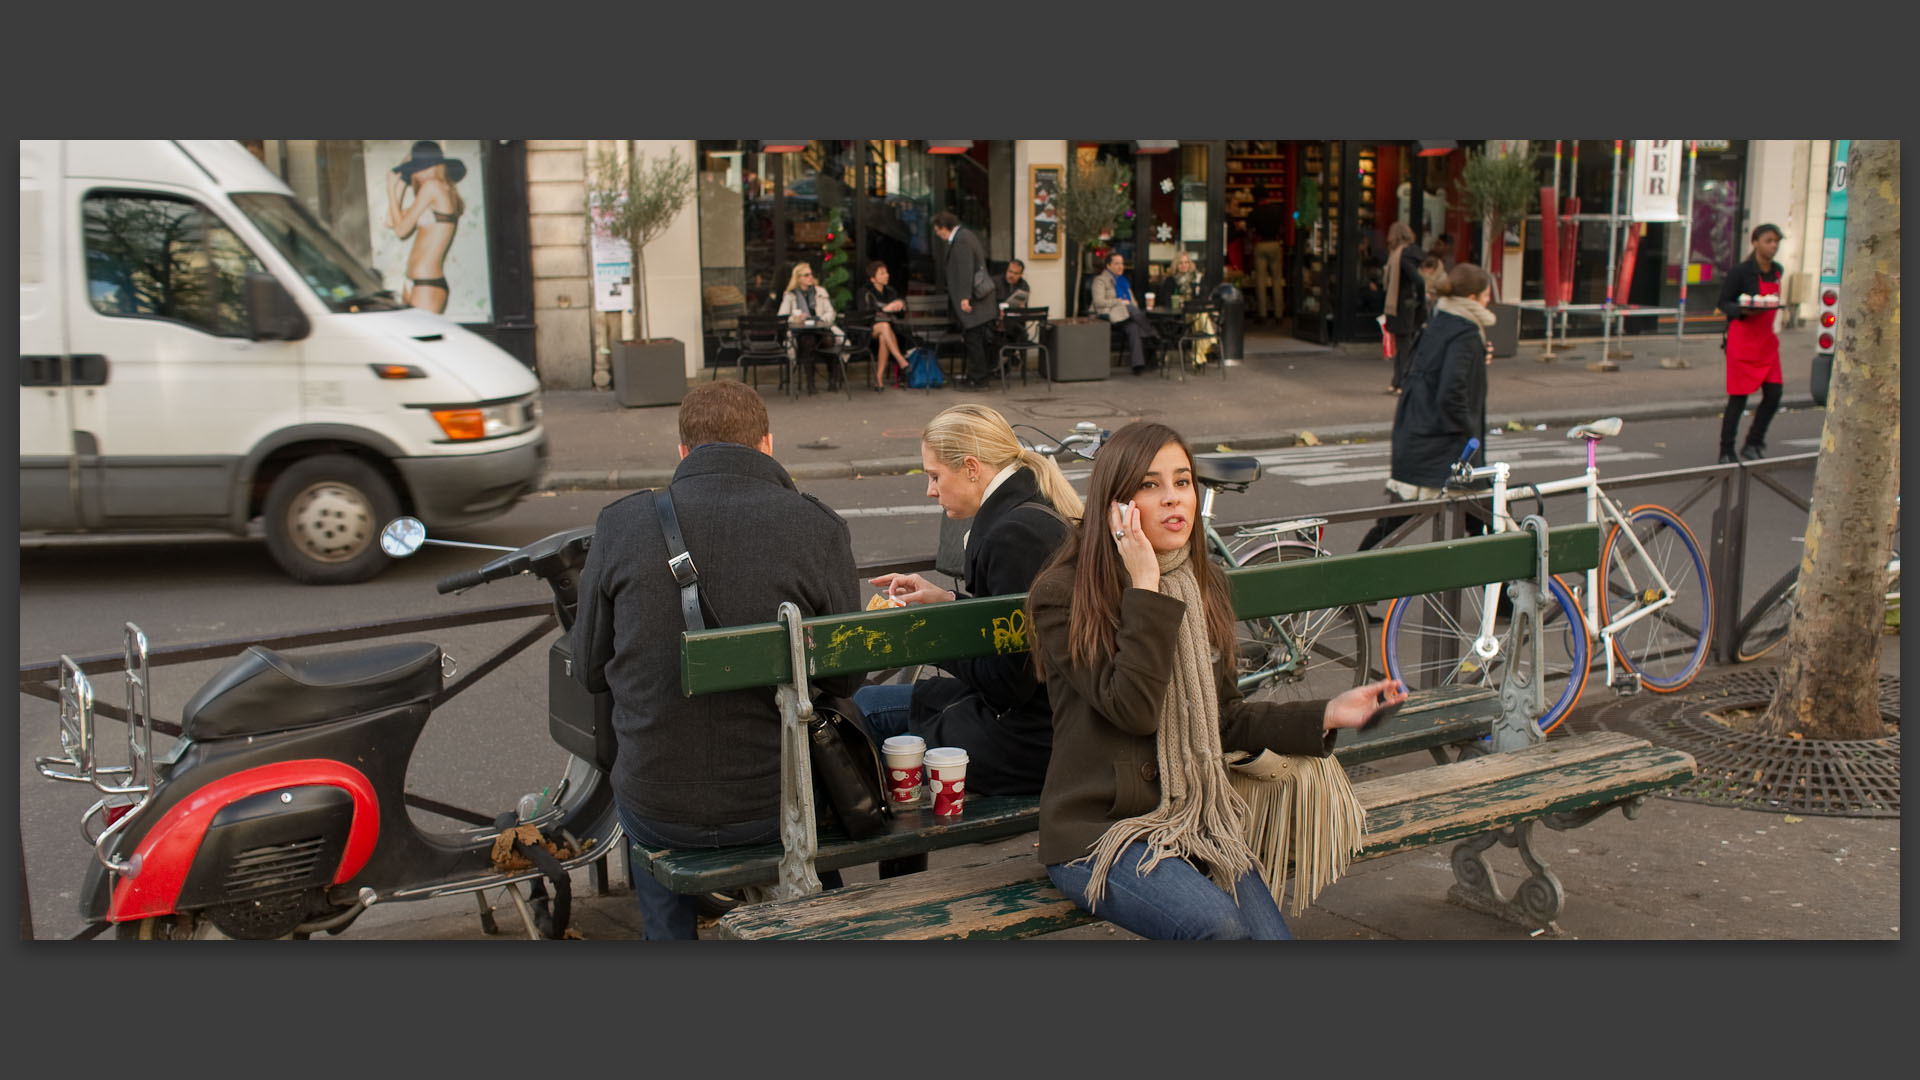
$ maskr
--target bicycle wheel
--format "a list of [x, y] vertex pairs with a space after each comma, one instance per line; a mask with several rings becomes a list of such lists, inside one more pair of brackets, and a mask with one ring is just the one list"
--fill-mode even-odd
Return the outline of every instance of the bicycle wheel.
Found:
[[[1611, 647], [1623, 665], [1640, 676], [1643, 687], [1660, 692], [1673, 692], [1688, 685], [1704, 665], [1713, 630], [1711, 583], [1696, 539], [1679, 517], [1663, 507], [1643, 504], [1626, 514], [1643, 549], [1666, 583], [1674, 603], [1614, 634]], [[1621, 527], [1617, 525], [1608, 533], [1599, 569], [1599, 612], [1602, 627], [1661, 597], [1647, 564], [1638, 559], [1631, 545], [1618, 543]]]
[[[1277, 617], [1247, 620], [1237, 624], [1238, 677], [1244, 694], [1263, 700], [1313, 700], [1329, 698], [1367, 681], [1370, 645], [1363, 611], [1357, 606], [1292, 613]], [[1307, 542], [1282, 540], [1248, 555], [1241, 566], [1257, 566], [1317, 557], [1316, 547]]]
[[[1442, 592], [1393, 600], [1381, 634], [1386, 673], [1402, 681], [1411, 690], [1456, 685], [1481, 685], [1498, 689], [1511, 666], [1529, 662], [1510, 620], [1494, 624], [1500, 651], [1483, 663], [1471, 649], [1481, 622], [1484, 588], [1460, 589], [1459, 617], [1445, 602]], [[1571, 592], [1557, 575], [1549, 579], [1550, 603], [1544, 603], [1540, 621], [1546, 672], [1542, 681], [1547, 708], [1539, 721], [1542, 732], [1552, 732], [1577, 702], [1585, 687], [1590, 666], [1587, 633]]]
[[1760, 599], [1735, 631], [1734, 640], [1734, 653], [1736, 661], [1744, 663], [1756, 660], [1778, 646], [1786, 636], [1797, 599], [1798, 569], [1796, 566], [1774, 584]]

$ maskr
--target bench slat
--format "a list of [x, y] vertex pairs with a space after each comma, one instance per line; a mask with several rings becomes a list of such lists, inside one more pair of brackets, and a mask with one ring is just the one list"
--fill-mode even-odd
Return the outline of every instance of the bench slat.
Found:
[[[836, 869], [968, 843], [986, 842], [1037, 830], [1038, 796], [970, 796], [959, 822], [936, 820], [926, 807], [897, 813], [885, 833], [859, 841], [849, 840], [836, 824], [821, 825], [815, 864], [818, 870]], [[1336, 745], [1335, 754], [1345, 765], [1486, 735], [1499, 708], [1496, 692], [1475, 687], [1449, 687], [1414, 692], [1397, 715], [1353, 742]], [[713, 849], [641, 849], [652, 877], [679, 893], [698, 893], [774, 881], [783, 847], [773, 844]]]
[[[1444, 779], [1425, 797], [1407, 801], [1397, 776], [1354, 786], [1369, 814], [1366, 846], [1358, 858], [1368, 859], [1427, 844], [1448, 842], [1545, 815], [1604, 805], [1683, 782], [1694, 773], [1691, 756], [1626, 736], [1605, 732], [1562, 739], [1526, 749], [1417, 770], [1415, 774], [1441, 774]], [[719, 936], [743, 939], [869, 937], [938, 939], [1036, 936], [1095, 921], [1052, 888], [1036, 859], [1024, 852], [980, 865], [944, 868], [902, 878], [857, 885], [799, 900], [748, 905], [729, 913], [715, 928]], [[1518, 769], [1485, 767], [1497, 759], [1519, 759]], [[1377, 797], [1400, 801], [1375, 804]]]
[[1615, 755], [1643, 744], [1643, 740], [1625, 733], [1600, 731], [1576, 738], [1555, 738], [1521, 752], [1496, 753], [1462, 760], [1458, 769], [1416, 769], [1402, 774], [1356, 783], [1356, 795], [1369, 807], [1407, 803], [1463, 789]]
[[[1359, 603], [1530, 577], [1535, 571], [1532, 533], [1511, 533], [1228, 570], [1237, 618], [1248, 618]], [[989, 654], [1019, 652], [1028, 649], [1024, 593], [883, 611], [818, 616], [803, 622], [810, 677], [854, 674]], [[682, 688], [689, 695], [773, 685], [790, 677], [791, 662], [785, 632], [776, 622], [682, 634]], [[1581, 523], [1549, 530], [1549, 568], [1554, 573], [1584, 570], [1598, 564], [1599, 526]]]

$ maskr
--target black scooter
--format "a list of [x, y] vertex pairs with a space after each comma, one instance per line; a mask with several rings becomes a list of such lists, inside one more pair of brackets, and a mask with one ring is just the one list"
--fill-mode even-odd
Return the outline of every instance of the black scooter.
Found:
[[[401, 517], [384, 529], [381, 544], [390, 556], [405, 557], [425, 543], [503, 551], [487, 564], [437, 582], [441, 594], [528, 572], [548, 583], [562, 633], [549, 653], [549, 731], [572, 757], [547, 799], [531, 796], [487, 824], [432, 834], [418, 828], [407, 812], [404, 781], [411, 755], [447, 673], [441, 648], [430, 642], [389, 643], [295, 658], [252, 645], [198, 690], [183, 709], [180, 737], [161, 759], [152, 755], [146, 636], [130, 622], [125, 633], [129, 764], [109, 767], [97, 760], [91, 686], [77, 664], [63, 655], [60, 675], [61, 755], [35, 761], [49, 779], [91, 784], [104, 796], [83, 815], [82, 832], [95, 848], [79, 897], [82, 917], [125, 938], [208, 936], [208, 925], [233, 938], [305, 938], [317, 932], [341, 933], [371, 904], [477, 894], [485, 927], [494, 929], [483, 891], [507, 886], [532, 935], [564, 936], [568, 913], [567, 872], [606, 857], [622, 839], [608, 777], [613, 745], [608, 694], [590, 695], [572, 679], [567, 635], [577, 607], [577, 579], [591, 543], [592, 526], [561, 531], [518, 549], [428, 539], [419, 520]], [[514, 840], [503, 845], [521, 858], [495, 859], [496, 839], [525, 823], [560, 850]], [[530, 882], [531, 902], [516, 886]]]

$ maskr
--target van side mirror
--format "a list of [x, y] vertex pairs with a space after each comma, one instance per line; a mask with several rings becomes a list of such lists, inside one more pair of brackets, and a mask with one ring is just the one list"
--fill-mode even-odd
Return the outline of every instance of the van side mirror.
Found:
[[310, 334], [309, 320], [282, 284], [273, 275], [262, 272], [248, 273], [246, 280], [251, 340], [299, 340]]

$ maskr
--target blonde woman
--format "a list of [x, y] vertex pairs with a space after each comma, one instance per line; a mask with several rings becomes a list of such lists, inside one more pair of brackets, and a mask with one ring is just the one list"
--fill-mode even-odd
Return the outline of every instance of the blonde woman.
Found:
[[[941, 412], [923, 431], [921, 447], [929, 497], [937, 500], [948, 518], [973, 520], [965, 541], [963, 591], [949, 591], [915, 574], [884, 574], [870, 582], [909, 604], [940, 603], [966, 597], [1024, 593], [1069, 532], [1069, 521], [1081, 515], [1081, 502], [1053, 459], [1022, 447], [1005, 418], [990, 406], [964, 403]], [[908, 732], [923, 737], [929, 746], [956, 746], [968, 751], [968, 789], [981, 795], [1038, 793], [1044, 780], [1052, 739], [1051, 711], [1044, 689], [1038, 683], [1025, 650], [987, 658], [955, 661], [946, 666], [953, 676], [862, 687], [854, 697], [879, 739]], [[1006, 627], [1011, 639], [1023, 640], [1026, 633], [1023, 616]]]
[[[801, 262], [794, 266], [777, 314], [787, 317], [790, 327], [788, 356], [804, 368], [807, 393], [815, 391], [814, 366], [823, 347], [832, 347], [844, 334], [835, 324], [836, 313], [826, 289], [819, 287], [809, 263]], [[830, 368], [830, 390], [837, 389], [837, 381]]]
[[[460, 160], [446, 158], [439, 143], [425, 140], [414, 143], [408, 160], [394, 167], [387, 175], [388, 212], [385, 222], [400, 240], [413, 239], [406, 270], [408, 280], [403, 299], [414, 308], [443, 314], [451, 293], [445, 274], [445, 261], [465, 205], [455, 186], [465, 176], [466, 168]], [[412, 202], [403, 206], [407, 192], [412, 191]]]
[[[1183, 312], [1187, 304], [1204, 298], [1201, 293], [1202, 277], [1189, 250], [1181, 250], [1175, 256], [1171, 267], [1161, 282], [1161, 288], [1168, 294], [1173, 313]], [[1209, 314], [1202, 313], [1187, 316], [1185, 321], [1189, 331], [1197, 335], [1211, 335], [1215, 333], [1214, 318]], [[1211, 341], [1198, 342], [1198, 350], [1194, 361], [1196, 366], [1204, 364], [1209, 354], [1218, 347]]]

